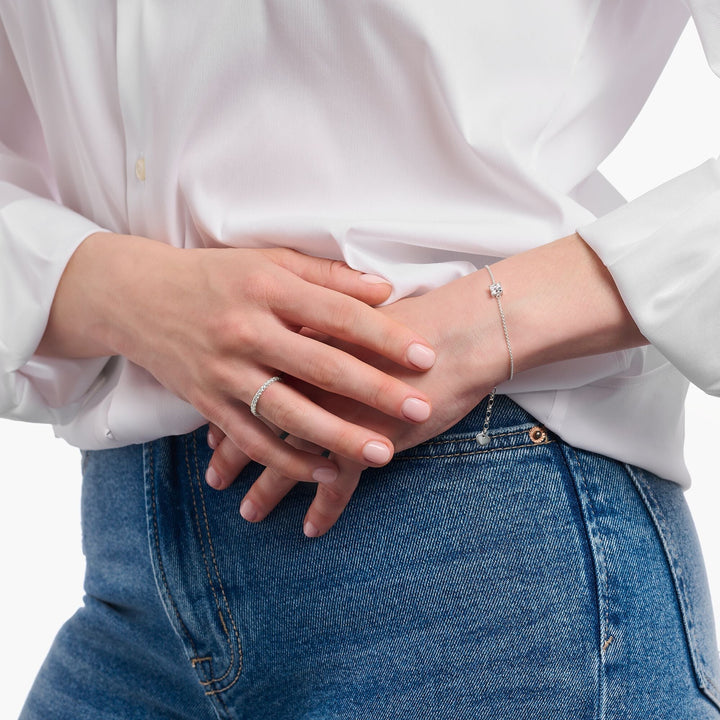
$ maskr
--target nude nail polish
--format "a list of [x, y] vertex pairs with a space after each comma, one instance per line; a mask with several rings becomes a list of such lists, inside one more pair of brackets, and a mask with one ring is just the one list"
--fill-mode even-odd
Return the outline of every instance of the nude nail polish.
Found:
[[401, 408], [404, 416], [408, 419], [415, 422], [425, 422], [430, 416], [431, 410], [430, 405], [426, 402], [417, 398], [408, 398], [403, 403]]
[[312, 538], [319, 536], [319, 531], [317, 527], [313, 523], [308, 521], [304, 524], [303, 531], [307, 537]]
[[337, 470], [333, 468], [322, 467], [314, 470], [312, 474], [312, 477], [315, 482], [327, 484], [334, 482], [337, 478], [338, 474]]
[[215, 489], [220, 489], [222, 485], [222, 481], [220, 477], [213, 467], [208, 467], [206, 474], [206, 481], [209, 486]]
[[369, 284], [382, 284], [391, 285], [386, 279], [381, 277], [377, 275], [369, 274], [364, 274], [360, 276], [361, 280]]
[[377, 441], [370, 441], [363, 447], [362, 456], [368, 463], [380, 465], [387, 464], [393, 455], [386, 445]]
[[434, 365], [436, 358], [435, 352], [429, 347], [417, 343], [413, 343], [408, 348], [406, 355], [408, 361], [420, 369], [425, 370], [429, 369]]
[[259, 512], [256, 506], [251, 500], [246, 499], [241, 502], [240, 508], [240, 514], [246, 521], [251, 522], [255, 522], [259, 517]]

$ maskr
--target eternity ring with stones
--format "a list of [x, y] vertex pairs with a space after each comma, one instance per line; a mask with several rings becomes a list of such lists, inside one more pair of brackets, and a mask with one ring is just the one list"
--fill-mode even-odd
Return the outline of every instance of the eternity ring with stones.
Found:
[[274, 376], [265, 381], [256, 392], [250, 404], [251, 413], [256, 417], [261, 417], [257, 410], [258, 403], [262, 395], [268, 387], [274, 383], [282, 380], [281, 376]]

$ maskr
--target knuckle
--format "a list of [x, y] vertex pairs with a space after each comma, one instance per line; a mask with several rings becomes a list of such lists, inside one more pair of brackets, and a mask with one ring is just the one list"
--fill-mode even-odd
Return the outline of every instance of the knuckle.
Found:
[[352, 494], [354, 488], [338, 488], [326, 486], [319, 486], [317, 494], [317, 498], [319, 506], [318, 510], [323, 514], [334, 517], [338, 509], [343, 509], [347, 504]]
[[326, 266], [326, 270], [328, 285], [335, 286], [343, 284], [343, 280], [346, 278], [348, 269], [349, 269], [345, 262], [338, 260], [330, 260]]
[[362, 454], [362, 439], [358, 437], [356, 426], [343, 422], [340, 426], [336, 428], [331, 442], [328, 443], [328, 449], [346, 458], [357, 459], [361, 458]]
[[342, 297], [332, 304], [329, 309], [328, 323], [329, 328], [333, 335], [341, 338], [351, 336], [361, 320], [362, 306], [356, 301], [349, 297]]
[[269, 450], [268, 445], [266, 440], [260, 436], [250, 435], [246, 435], [242, 444], [242, 449], [249, 458], [263, 465], [267, 465], [266, 460], [270, 458], [272, 454]]
[[221, 475], [225, 477], [232, 478], [236, 477], [243, 464], [245, 459], [245, 455], [241, 449], [228, 439], [225, 439], [219, 446], [214, 455], [213, 463]]
[[242, 290], [242, 294], [250, 301], [263, 305], [271, 305], [280, 283], [274, 282], [269, 274], [262, 272], [255, 273], [251, 273], [243, 279]]
[[281, 404], [274, 408], [271, 413], [274, 424], [286, 431], [293, 433], [304, 424], [303, 421], [306, 417], [306, 413], [296, 405], [291, 403]]
[[223, 312], [215, 314], [210, 314], [207, 321], [208, 343], [213, 354], [224, 355], [234, 352], [246, 342], [251, 336], [248, 321], [236, 312]]
[[316, 356], [310, 362], [308, 368], [312, 382], [319, 387], [328, 390], [334, 390], [344, 385], [344, 380], [347, 375], [347, 362], [340, 356], [335, 353], [322, 353], [322, 356]]
[[397, 383], [390, 377], [379, 372], [374, 379], [365, 386], [366, 394], [365, 403], [377, 409], [381, 410], [388, 407], [397, 394]]

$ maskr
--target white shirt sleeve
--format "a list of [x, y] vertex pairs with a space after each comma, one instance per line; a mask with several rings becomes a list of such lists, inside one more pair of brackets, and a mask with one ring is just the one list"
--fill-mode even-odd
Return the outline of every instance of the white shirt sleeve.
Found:
[[[708, 393], [720, 396], [720, 160], [711, 160], [578, 230], [608, 268], [628, 309], [644, 336], [691, 381]], [[690, 0], [690, 6], [708, 60], [714, 72], [720, 76], [720, 5], [714, 0]]]
[[33, 357], [44, 332], [56, 288], [69, 258], [80, 243], [89, 235], [102, 229], [92, 222], [55, 201], [52, 180], [47, 171], [48, 163], [40, 126], [2, 26], [0, 26], [0, 416], [35, 421], [59, 422], [68, 420], [78, 409], [108, 359], [68, 360]]

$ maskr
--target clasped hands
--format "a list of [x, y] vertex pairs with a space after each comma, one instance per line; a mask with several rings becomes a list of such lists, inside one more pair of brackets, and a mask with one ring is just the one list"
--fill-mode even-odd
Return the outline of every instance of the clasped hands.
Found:
[[[397, 451], [422, 442], [454, 424], [472, 408], [506, 372], [485, 355], [489, 346], [499, 358], [505, 353], [494, 309], [490, 304], [494, 333], [481, 323], [477, 314], [478, 287], [467, 287], [473, 276], [464, 277], [421, 297], [405, 299], [383, 308], [374, 307], [387, 299], [392, 288], [381, 278], [356, 272], [340, 262], [307, 256], [288, 249], [180, 249], [143, 237], [98, 232], [83, 241], [72, 256], [59, 283], [44, 336], [37, 351], [44, 355], [73, 358], [121, 355], [150, 372], [166, 388], [195, 407], [211, 424], [210, 441], [216, 448], [207, 473], [208, 483], [219, 490], [228, 487], [250, 459], [266, 467], [240, 508], [245, 519], [259, 520], [266, 516], [297, 481], [318, 483], [317, 493], [304, 521], [307, 535], [320, 535], [330, 528], [347, 504], [364, 467], [385, 465]], [[263, 420], [253, 417], [249, 407], [257, 390], [271, 377], [281, 374], [285, 382], [275, 382], [263, 392], [258, 408]]]
[[[251, 522], [263, 519], [298, 481], [317, 482], [317, 493], [305, 517], [304, 531], [313, 536], [324, 534], [342, 513], [365, 467], [386, 465], [394, 453], [432, 438], [464, 417], [494, 386], [508, 377], [508, 351], [485, 273], [470, 273], [428, 293], [376, 308], [389, 297], [390, 287], [383, 279], [353, 271], [341, 262], [311, 257], [286, 249], [180, 249], [142, 237], [97, 233], [81, 242], [61, 277], [38, 354], [70, 358], [122, 355], [149, 371], [166, 388], [195, 407], [210, 423], [209, 441], [214, 450], [206, 478], [215, 489], [227, 488], [250, 459], [267, 467], [241, 503], [241, 514]], [[509, 290], [505, 311], [513, 337], [516, 372], [549, 363], [648, 344], [625, 306], [609, 271], [577, 233], [498, 262], [498, 277]], [[286, 379], [268, 386], [260, 400], [261, 421], [249, 409], [257, 389], [279, 373]]]
[[[257, 407], [265, 423], [244, 412], [240, 422], [248, 434], [269, 432], [273, 448], [279, 442], [278, 433], [289, 433], [282, 444], [319, 461], [324, 459], [329, 464], [318, 466], [310, 478], [318, 483], [316, 493], [304, 519], [303, 532], [310, 537], [322, 535], [338, 520], [358, 484], [362, 471], [368, 467], [385, 465], [393, 453], [416, 445], [451, 427], [479, 402], [505, 370], [503, 358], [491, 360], [481, 341], [482, 321], [465, 300], [477, 288], [469, 288], [470, 280], [462, 279], [420, 297], [407, 298], [381, 308], [368, 309], [368, 332], [378, 340], [371, 349], [367, 339], [353, 333], [352, 325], [344, 325], [345, 332], [328, 336], [304, 325], [299, 334], [352, 360], [347, 371], [356, 372], [358, 367], [371, 384], [365, 396], [349, 396], [338, 381], [341, 375], [335, 368], [321, 385], [291, 375], [265, 389]], [[266, 467], [241, 502], [240, 512], [247, 521], [256, 522], [265, 518], [299, 480], [311, 479], [284, 470], [283, 461], [270, 451], [263, 455]], [[246, 446], [236, 444], [216, 423], [211, 423], [207, 440], [214, 451], [207, 475], [208, 484], [219, 490], [228, 487], [251, 458]], [[429, 347], [437, 349], [436, 362], [423, 364], [403, 362], [386, 333], [398, 333], [393, 341], [402, 347], [408, 336], [423, 349], [420, 358], [432, 359]], [[414, 388], [399, 408], [411, 406], [411, 413], [393, 410], [384, 395], [393, 390], [396, 382], [403, 391]], [[347, 443], [346, 429], [360, 437], [364, 431], [370, 439], [365, 445]], [[322, 440], [312, 424], [320, 417], [327, 428]], [[312, 402], [316, 409], [312, 414], [305, 414], [298, 403]], [[378, 283], [374, 290], [388, 292], [389, 286]], [[495, 328], [495, 344], [501, 340], [500, 330]]]

